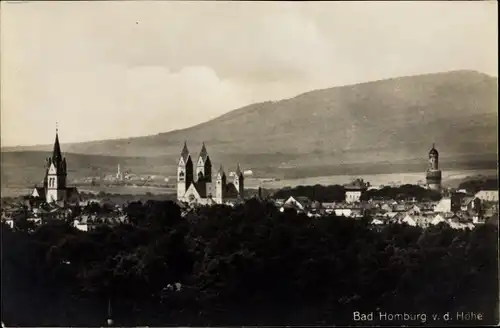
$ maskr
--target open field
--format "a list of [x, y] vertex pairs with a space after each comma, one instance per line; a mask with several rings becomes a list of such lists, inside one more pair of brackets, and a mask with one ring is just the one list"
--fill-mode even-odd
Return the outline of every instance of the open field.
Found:
[[[171, 194], [175, 193], [175, 189], [171, 188], [148, 187], [146, 186], [141, 187], [127, 186], [105, 186], [101, 187], [97, 186], [93, 187], [90, 186], [78, 187], [79, 192], [91, 193], [95, 193], [104, 192], [110, 194], [118, 194], [141, 195], [145, 195], [146, 193], [150, 193], [155, 195], [166, 194]], [[12, 187], [2, 187], [1, 192], [2, 197], [12, 197], [29, 194], [32, 190], [32, 188]]]
[[[247, 178], [245, 181], [245, 188], [250, 189], [256, 189], [260, 187], [267, 189], [277, 189], [285, 187], [292, 187], [300, 185], [311, 185], [320, 184], [324, 185], [339, 184], [344, 184], [350, 182], [355, 178], [361, 178], [369, 182], [374, 186], [396, 184], [417, 184], [425, 181], [425, 175], [421, 172], [416, 173], [410, 172], [408, 173], [378, 174], [364, 175], [337, 175], [318, 177], [313, 177], [298, 179], [292, 179], [273, 181], [267, 179]], [[78, 187], [80, 191], [88, 193], [98, 193], [102, 191], [106, 193], [113, 194], [143, 195], [150, 193], [154, 195], [173, 194], [176, 192], [174, 188], [166, 188], [147, 186], [87, 186], [83, 187]], [[487, 177], [498, 177], [498, 170], [486, 169], [484, 170], [457, 170], [443, 171], [443, 184], [448, 187], [456, 187], [467, 178], [480, 176]], [[32, 188], [14, 187], [9, 187], [2, 185], [1, 193], [2, 197], [9, 197], [29, 194]]]

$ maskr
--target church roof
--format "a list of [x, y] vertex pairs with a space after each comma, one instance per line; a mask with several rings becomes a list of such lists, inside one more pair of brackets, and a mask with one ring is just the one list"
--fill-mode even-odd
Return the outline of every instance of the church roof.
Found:
[[233, 183], [229, 183], [226, 185], [225, 192], [225, 197], [228, 198], [237, 198], [239, 195], [239, 193], [236, 187]]
[[202, 148], [200, 152], [200, 155], [199, 155], [203, 160], [204, 162], [208, 156], [208, 153], [206, 149], [205, 143], [203, 143]]
[[185, 142], [181, 153], [181, 157], [182, 157], [184, 161], [188, 161], [187, 160], [190, 154], [188, 149], [187, 147], [187, 143]]

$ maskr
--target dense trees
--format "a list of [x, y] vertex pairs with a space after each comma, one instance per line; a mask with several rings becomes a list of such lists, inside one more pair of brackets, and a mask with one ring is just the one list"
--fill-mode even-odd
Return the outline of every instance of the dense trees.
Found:
[[[415, 185], [406, 184], [396, 187], [387, 186], [380, 189], [373, 189], [369, 190], [363, 194], [361, 200], [367, 200], [375, 198], [395, 199], [400, 200], [411, 199], [415, 198], [417, 201], [428, 200], [439, 200], [441, 196], [440, 196], [439, 192], [434, 191]], [[291, 196], [295, 197], [300, 196], [306, 196], [312, 200], [323, 202], [342, 202], [345, 198], [345, 187], [338, 185], [330, 185], [328, 186], [318, 185], [312, 186], [299, 186], [292, 188], [284, 188], [278, 191], [274, 194], [274, 198], [279, 198], [286, 199]]]
[[441, 196], [440, 192], [432, 190], [427, 189], [423, 187], [416, 185], [409, 184], [405, 184], [397, 187], [386, 186], [380, 189], [375, 189], [369, 190], [362, 196], [362, 200], [366, 200], [375, 198], [392, 199], [400, 200], [413, 199], [417, 201], [435, 201], [440, 200]]
[[300, 196], [305, 196], [313, 200], [321, 202], [339, 202], [345, 200], [345, 191], [344, 187], [339, 185], [335, 185], [325, 186], [317, 184], [313, 186], [299, 186], [292, 188], [284, 188], [276, 192], [273, 197], [279, 199], [286, 199], [291, 196], [295, 197]]
[[485, 178], [481, 179], [477, 178], [473, 179], [462, 182], [459, 186], [459, 189], [465, 189], [470, 192], [475, 193], [476, 193], [481, 190], [498, 190], [498, 179], [489, 178]]
[[[174, 203], [156, 201], [131, 203], [126, 210], [132, 222], [112, 228], [104, 226], [88, 233], [77, 231], [64, 222], [47, 224], [30, 233], [2, 227], [2, 317], [7, 325], [103, 325], [106, 319], [108, 299], [112, 305], [113, 319], [117, 325], [284, 324], [352, 324], [352, 311], [408, 311], [412, 312], [481, 311], [486, 319], [482, 323], [492, 323], [498, 293], [497, 264], [497, 231], [495, 226], [484, 225], [472, 231], [453, 230], [443, 224], [426, 230], [402, 225], [389, 225], [380, 230], [373, 230], [367, 219], [357, 220], [334, 216], [312, 219], [294, 212], [281, 213], [268, 203], [251, 200], [235, 208], [222, 206], [202, 207], [182, 218], [180, 210]], [[178, 282], [183, 286], [179, 291], [168, 287]]]

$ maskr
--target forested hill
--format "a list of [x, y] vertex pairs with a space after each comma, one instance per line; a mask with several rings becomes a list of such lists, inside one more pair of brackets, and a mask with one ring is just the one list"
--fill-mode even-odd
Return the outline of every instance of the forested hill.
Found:
[[255, 159], [268, 165], [279, 165], [284, 161], [288, 165], [305, 167], [323, 164], [387, 162], [424, 157], [434, 141], [443, 156], [452, 159], [472, 155], [475, 160], [483, 154], [497, 154], [497, 78], [473, 71], [454, 71], [442, 73], [403, 77], [308, 92], [290, 99], [254, 104], [235, 110], [208, 122], [186, 129], [138, 138], [89, 142], [63, 145], [65, 151], [74, 153], [148, 157], [155, 156], [165, 156], [175, 163], [185, 139], [193, 152], [198, 153], [203, 141], [207, 143], [211, 157], [227, 161], [239, 159], [242, 165], [249, 165], [245, 160]]

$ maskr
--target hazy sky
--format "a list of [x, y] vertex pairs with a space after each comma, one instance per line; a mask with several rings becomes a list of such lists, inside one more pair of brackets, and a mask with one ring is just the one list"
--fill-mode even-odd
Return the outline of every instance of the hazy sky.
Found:
[[52, 2], [1, 2], [1, 141], [3, 146], [52, 143], [56, 120], [63, 143], [154, 134], [193, 125], [250, 103], [291, 97], [310, 90], [398, 76], [461, 69], [471, 69], [497, 76], [497, 2], [316, 2], [278, 3], [260, 2]]

